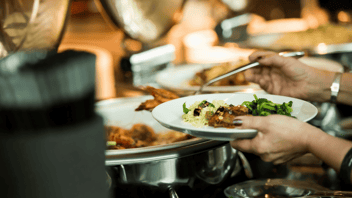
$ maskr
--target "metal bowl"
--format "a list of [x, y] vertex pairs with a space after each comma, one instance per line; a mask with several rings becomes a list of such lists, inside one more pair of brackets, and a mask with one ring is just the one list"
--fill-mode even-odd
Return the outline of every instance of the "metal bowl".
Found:
[[252, 197], [273, 198], [296, 197], [326, 198], [345, 197], [352, 197], [352, 191], [333, 191], [327, 188], [321, 186], [313, 182], [309, 181], [290, 180], [284, 179], [262, 179], [260, 180], [251, 180], [235, 184], [226, 188], [224, 192], [227, 197], [232, 198], [243, 198]]
[[70, 0], [54, 0], [50, 1], [30, 0], [23, 1], [21, 0], [1, 0], [0, 5], [0, 58], [6, 56], [10, 53], [26, 50], [26, 51], [42, 49], [45, 50], [56, 50], [62, 38], [67, 22], [70, 10]]
[[[192, 139], [165, 145], [119, 150], [106, 150], [106, 163], [107, 169], [112, 181], [112, 186], [121, 185], [131, 185], [147, 187], [170, 191], [170, 195], [177, 196], [175, 190], [183, 186], [193, 187], [195, 182], [199, 181], [203, 182], [207, 185], [219, 184], [234, 173], [235, 167], [240, 165], [237, 160], [237, 151], [232, 148], [229, 142], [216, 141], [199, 138]], [[152, 96], [141, 96], [143, 97], [121, 98], [107, 100], [96, 103], [96, 112], [102, 116], [106, 125], [114, 125], [126, 128], [130, 128], [134, 124], [139, 123], [143, 123], [152, 127], [156, 133], [161, 133], [169, 130], [162, 126], [154, 119], [149, 111], [135, 112], [134, 110], [140, 103], [152, 98]]]
[[252, 197], [261, 197], [265, 198], [272, 197], [276, 198], [289, 197], [306, 197], [314, 194], [320, 192], [330, 190], [311, 182], [290, 180], [282, 179], [264, 179], [262, 180], [251, 180], [239, 183], [226, 188], [224, 192], [227, 197], [237, 198]]
[[155, 41], [164, 35], [176, 23], [181, 19], [181, 15], [185, 0], [147, 0], [149, 1], [141, 0], [131, 0], [127, 1], [119, 0], [95, 0], [96, 3], [100, 11], [106, 20], [115, 27], [121, 28], [132, 38], [140, 41], [144, 43], [149, 43]]

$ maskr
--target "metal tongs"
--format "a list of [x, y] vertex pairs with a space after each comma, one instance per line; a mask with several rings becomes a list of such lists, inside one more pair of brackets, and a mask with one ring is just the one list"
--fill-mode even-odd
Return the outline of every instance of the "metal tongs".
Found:
[[[195, 92], [194, 95], [197, 95], [201, 93], [204, 87], [205, 87], [213, 83], [230, 76], [239, 72], [241, 72], [250, 68], [255, 67], [261, 65], [257, 62], [253, 62], [239, 67], [226, 73], [212, 79], [201, 86], [198, 91]], [[306, 53], [302, 51], [298, 51], [296, 52], [283, 52], [279, 53], [280, 56], [287, 57], [291, 57], [300, 58], [304, 56], [305, 54]]]

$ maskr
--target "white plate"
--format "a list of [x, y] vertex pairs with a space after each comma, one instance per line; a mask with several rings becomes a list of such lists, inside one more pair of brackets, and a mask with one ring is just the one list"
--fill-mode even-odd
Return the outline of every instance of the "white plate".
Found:
[[[186, 106], [188, 107], [197, 101], [206, 100], [210, 102], [214, 100], [224, 100], [228, 104], [239, 105], [246, 101], [253, 101], [254, 99], [253, 93], [222, 93], [220, 94], [208, 94], [191, 96], [175, 99], [158, 105], [152, 112], [153, 117], [162, 125], [168, 128], [186, 133], [198, 137], [223, 141], [230, 141], [239, 138], [252, 138], [256, 136], [258, 130], [252, 129], [230, 129], [221, 127], [217, 128], [206, 126], [201, 128], [197, 128], [188, 123], [184, 122], [182, 118], [183, 112], [183, 105], [186, 101]], [[310, 103], [302, 100], [283, 96], [264, 94], [256, 94], [258, 98], [265, 98], [276, 103], [282, 104], [284, 102], [292, 101], [293, 103], [292, 107], [293, 109], [292, 115], [297, 117], [297, 119], [306, 122], [312, 119], [316, 116], [318, 111], [316, 107]]]
[[[193, 78], [195, 74], [203, 69], [212, 67], [215, 64], [191, 64], [187, 65], [183, 65], [171, 67], [159, 72], [156, 76], [156, 82], [164, 88], [175, 91], [190, 91], [194, 92], [198, 90], [200, 86], [193, 86], [189, 85], [189, 81]], [[256, 84], [249, 84], [251, 85], [235, 86], [208, 86], [203, 89], [204, 92], [233, 92], [242, 91], [248, 89], [260, 89], [260, 86]]]

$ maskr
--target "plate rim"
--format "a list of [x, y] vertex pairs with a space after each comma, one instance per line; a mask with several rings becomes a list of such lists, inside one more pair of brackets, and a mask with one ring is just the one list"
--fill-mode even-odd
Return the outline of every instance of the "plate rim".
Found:
[[[241, 93], [224, 93], [208, 94], [204, 94], [188, 96], [183, 97], [166, 102], [159, 105], [155, 108], [153, 109], [152, 114], [153, 118], [156, 120], [165, 127], [175, 130], [193, 135], [197, 137], [194, 133], [209, 133], [211, 134], [215, 132], [218, 134], [220, 133], [228, 135], [232, 135], [238, 133], [254, 133], [258, 131], [254, 129], [230, 129], [221, 127], [215, 129], [213, 132], [209, 131], [209, 128], [203, 128], [205, 127], [199, 128], [194, 127], [191, 125], [187, 125], [181, 126], [163, 122], [156, 114], [158, 110], [163, 108], [164, 106], [173, 102], [182, 100], [186, 100], [186, 98], [191, 98], [203, 96], [205, 97], [211, 95], [228, 95], [228, 96], [244, 94], [245, 95], [255, 95], [252, 93], [245, 93], [239, 92]], [[307, 122], [313, 119], [318, 113], [318, 109], [312, 104], [307, 101], [300, 99], [286, 96], [270, 94], [255, 94], [259, 97], [272, 96], [282, 98], [288, 98], [292, 100], [300, 101], [304, 104], [306, 104], [314, 108], [314, 114], [304, 120], [300, 121]], [[209, 136], [205, 137], [206, 136], [197, 136], [203, 138], [207, 138], [215, 140], [220, 140], [224, 138], [219, 137], [219, 139], [209, 138]], [[231, 138], [232, 141], [234, 139], [232, 138]], [[221, 129], [223, 130], [218, 130]]]

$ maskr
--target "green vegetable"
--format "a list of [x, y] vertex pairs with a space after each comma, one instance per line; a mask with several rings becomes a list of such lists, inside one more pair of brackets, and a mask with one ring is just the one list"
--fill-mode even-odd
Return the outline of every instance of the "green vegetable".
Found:
[[204, 100], [200, 103], [199, 103], [198, 107], [199, 105], [199, 107], [206, 103], [206, 100]]
[[[208, 100], [204, 100], [200, 103], [199, 103], [198, 107], [200, 107], [206, 103], [207, 101]], [[210, 103], [209, 104], [208, 106], [215, 108], [214, 104]]]
[[192, 111], [186, 107], [186, 103], [184, 103], [183, 106], [183, 111], [186, 115], [189, 111]]
[[242, 106], [246, 106], [249, 110], [249, 113], [253, 115], [254, 116], [265, 116], [273, 114], [277, 114], [284, 115], [292, 117], [294, 117], [295, 116], [291, 116], [292, 108], [292, 101], [288, 102], [289, 103], [277, 104], [264, 98], [258, 98], [254, 93], [254, 98], [256, 99], [251, 102], [249, 101], [242, 102]]
[[114, 141], [107, 141], [107, 146], [116, 146], [116, 142]]

